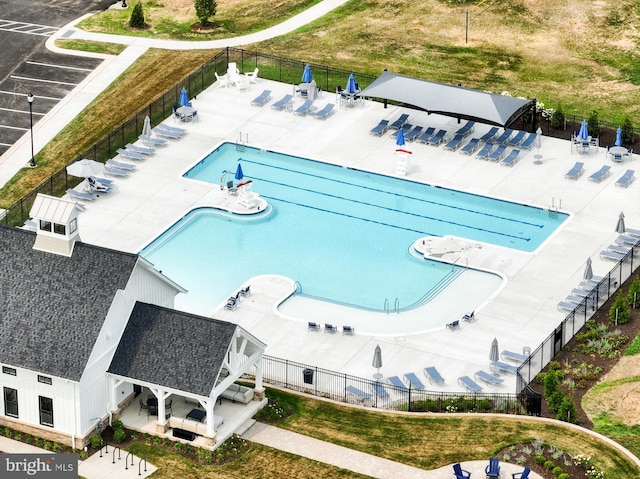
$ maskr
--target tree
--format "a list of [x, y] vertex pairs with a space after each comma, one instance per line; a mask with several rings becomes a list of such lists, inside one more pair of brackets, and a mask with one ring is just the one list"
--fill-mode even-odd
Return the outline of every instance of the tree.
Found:
[[588, 130], [590, 135], [595, 138], [599, 137], [600, 131], [600, 126], [598, 116], [598, 112], [594, 110], [591, 113], [588, 119]]
[[130, 27], [135, 28], [145, 28], [146, 24], [143, 9], [141, 3], [137, 2], [132, 11], [129, 22]]
[[200, 21], [200, 24], [203, 26], [208, 25], [210, 17], [215, 16], [217, 5], [216, 0], [195, 0], [196, 15]]
[[553, 113], [551, 119], [551, 125], [553, 129], [560, 130], [560, 129], [564, 130], [565, 126], [565, 115], [560, 104], [557, 109]]
[[625, 324], [629, 322], [630, 318], [630, 310], [629, 305], [625, 296], [621, 294], [617, 294], [611, 307], [609, 313], [609, 319], [611, 324]]
[[631, 284], [628, 292], [627, 299], [628, 303], [631, 307], [636, 308], [640, 306], [640, 279], [635, 278]]
[[630, 118], [626, 116], [621, 127], [622, 133], [622, 140], [623, 144], [630, 145], [634, 144], [634, 130], [633, 125]]

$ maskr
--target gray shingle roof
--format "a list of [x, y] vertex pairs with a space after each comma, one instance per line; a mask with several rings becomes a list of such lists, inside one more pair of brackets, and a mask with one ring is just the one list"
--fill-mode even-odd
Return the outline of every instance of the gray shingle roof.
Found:
[[0, 225], [0, 330], [0, 362], [76, 381], [80, 379], [117, 289], [125, 288], [137, 260], [137, 255], [125, 253], [77, 242], [71, 258], [32, 249], [36, 237], [34, 232]]
[[108, 371], [114, 374], [204, 396], [208, 396], [213, 388], [226, 356], [226, 352], [233, 338], [237, 325], [230, 323], [144, 303], [137, 302], [132, 312], [125, 330]]

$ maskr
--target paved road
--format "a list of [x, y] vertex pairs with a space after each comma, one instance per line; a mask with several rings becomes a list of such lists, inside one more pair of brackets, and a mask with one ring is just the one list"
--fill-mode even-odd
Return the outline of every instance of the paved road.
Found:
[[29, 105], [26, 97], [31, 92], [35, 97], [32, 107], [34, 124], [52, 108], [93, 70], [99, 65], [100, 60], [81, 57], [76, 57], [49, 52], [45, 47], [46, 40], [63, 26], [84, 13], [108, 8], [113, 0], [37, 0], [26, 2], [22, 0], [0, 0], [0, 44], [2, 48], [0, 59], [0, 156], [30, 129]]

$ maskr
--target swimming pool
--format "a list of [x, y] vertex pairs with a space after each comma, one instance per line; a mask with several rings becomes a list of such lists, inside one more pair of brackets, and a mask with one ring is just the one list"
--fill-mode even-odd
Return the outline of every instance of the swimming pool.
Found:
[[449, 234], [524, 251], [534, 251], [567, 217], [562, 214], [552, 217], [541, 209], [346, 168], [247, 147], [238, 152], [235, 144], [224, 143], [182, 176], [219, 185], [222, 171], [234, 172], [240, 161], [246, 178], [253, 181], [253, 188], [274, 208], [249, 217], [229, 214], [215, 209], [199, 209], [189, 213], [142, 250], [140, 254], [189, 291], [190, 303], [203, 305], [188, 308], [197, 312], [207, 312], [253, 276], [264, 274], [278, 274], [297, 280], [301, 294], [381, 312], [389, 302], [398, 303], [400, 309], [411, 309], [426, 303], [465, 270], [461, 267], [427, 260], [412, 254], [412, 244], [421, 237]]

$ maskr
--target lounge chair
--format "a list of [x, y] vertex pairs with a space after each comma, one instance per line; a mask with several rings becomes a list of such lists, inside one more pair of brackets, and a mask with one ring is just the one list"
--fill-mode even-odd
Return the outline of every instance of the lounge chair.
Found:
[[97, 197], [91, 193], [87, 192], [78, 191], [73, 189], [67, 189], [66, 192], [73, 200], [90, 201], [92, 201]]
[[449, 329], [454, 330], [459, 329], [459, 320], [455, 320], [451, 322], [446, 324], [446, 328]]
[[287, 94], [279, 100], [275, 102], [271, 105], [271, 108], [278, 111], [281, 111], [287, 107], [291, 102], [293, 98], [292, 94]]
[[458, 463], [457, 463], [453, 465], [454, 473], [456, 479], [466, 479], [470, 478], [471, 474], [469, 471], [462, 469], [460, 464]]
[[119, 148], [116, 150], [119, 155], [125, 158], [133, 160], [140, 161], [144, 160], [146, 158], [143, 154], [137, 153], [133, 151], [126, 150], [122, 148]]
[[496, 372], [516, 373], [519, 367], [499, 361], [495, 361], [490, 363], [490, 370]]
[[458, 378], [458, 384], [466, 389], [470, 392], [477, 393], [481, 392], [483, 388], [472, 379], [468, 376], [462, 376]]
[[534, 145], [537, 138], [537, 134], [535, 133], [529, 133], [522, 143], [518, 146], [522, 149], [529, 149]]
[[608, 165], [603, 165], [598, 171], [594, 173], [588, 178], [590, 181], [599, 182], [601, 181], [609, 175], [610, 171], [610, 166]]
[[408, 388], [406, 386], [398, 376], [392, 376], [387, 378], [387, 380], [397, 391], [402, 392], [408, 392]]
[[618, 253], [604, 250], [600, 252], [600, 257], [603, 259], [607, 259], [617, 261], [622, 261], [625, 259], [625, 255]]
[[116, 167], [112, 167], [105, 164], [104, 169], [105, 174], [116, 177], [126, 177], [129, 173], [132, 170], [127, 170]]
[[609, 245], [606, 250], [613, 252], [625, 255], [632, 251], [631, 248], [626, 247], [618, 245]]
[[503, 158], [500, 164], [504, 166], [508, 166], [512, 167], [517, 162], [519, 158], [520, 150], [516, 149], [513, 149], [507, 156]]
[[634, 170], [629, 169], [616, 181], [615, 186], [627, 187], [633, 182], [634, 178]]
[[126, 144], [125, 148], [129, 150], [143, 155], [152, 155], [155, 153], [155, 149], [150, 147], [143, 147], [128, 143], [129, 144]]
[[480, 380], [490, 385], [496, 385], [503, 384], [504, 380], [482, 370], [480, 370], [475, 372], [474, 377], [475, 379]]
[[426, 144], [429, 145], [433, 146], [437, 146], [444, 142], [447, 131], [442, 129], [435, 134], [426, 141]]
[[301, 116], [305, 116], [311, 111], [313, 104], [313, 100], [307, 100], [305, 101], [295, 110], [294, 109], [294, 114]]
[[222, 87], [226, 87], [232, 84], [231, 78], [226, 74], [223, 74], [221, 77], [217, 72], [213, 72], [216, 78], [216, 83], [217, 83]]
[[523, 471], [521, 472], [512, 473], [512, 479], [527, 479], [529, 478], [530, 468], [528, 467], [524, 467]]
[[233, 311], [233, 310], [237, 309], [238, 302], [236, 298], [234, 297], [230, 297], [224, 307], [225, 310], [229, 310]]
[[427, 378], [428, 379], [430, 384], [444, 384], [444, 378], [443, 378], [435, 367], [427, 367], [424, 369], [424, 373]]
[[353, 396], [359, 400], [360, 401], [364, 401], [372, 398], [372, 394], [365, 392], [354, 386], [350, 385], [345, 388], [346, 393]]
[[85, 186], [88, 191], [92, 193], [108, 193], [111, 189], [111, 185], [101, 183], [92, 177], [86, 178]]
[[313, 322], [308, 322], [308, 331], [313, 331], [317, 332], [320, 331], [320, 324]]
[[463, 321], [467, 322], [471, 322], [475, 320], [475, 311], [470, 312], [472, 313], [468, 313], [466, 314], [462, 317]]
[[581, 176], [584, 171], [584, 163], [582, 162], [576, 162], [572, 168], [565, 174], [565, 178], [570, 179], [576, 180], [577, 179]]
[[464, 138], [464, 135], [458, 134], [456, 134], [453, 139], [452, 139], [442, 147], [444, 150], [453, 151], [457, 150], [461, 145]]
[[558, 311], [566, 311], [571, 312], [577, 309], [577, 305], [574, 303], [564, 301], [560, 301], [557, 306]]
[[343, 335], [354, 335], [355, 333], [355, 329], [351, 326], [343, 326]]
[[149, 136], [145, 135], [139, 135], [138, 137], [145, 145], [154, 147], [163, 146], [167, 145], [167, 140], [165, 139], [157, 138], [153, 138]]
[[129, 163], [117, 161], [113, 159], [109, 159], [106, 161], [106, 165], [110, 167], [131, 171], [136, 169], [136, 165]]
[[506, 151], [506, 145], [501, 144], [488, 156], [488, 160], [497, 162], [501, 160], [504, 156]]
[[389, 128], [392, 129], [398, 130], [399, 129], [405, 124], [409, 117], [409, 116], [410, 115], [402, 113], [399, 118], [389, 125]]
[[327, 323], [325, 323], [324, 330], [325, 333], [330, 333], [332, 334], [337, 332], [337, 326]]
[[413, 372], [409, 372], [404, 374], [404, 377], [409, 384], [410, 384], [411, 388], [419, 390], [424, 390], [425, 386]]
[[485, 473], [487, 478], [499, 478], [500, 474], [500, 469], [499, 460], [496, 456], [489, 459], [489, 464], [485, 468]]
[[255, 67], [253, 71], [254, 72], [246, 72], [244, 76], [248, 79], [249, 83], [253, 83], [257, 84], [257, 80], [259, 71], [259, 67]]
[[525, 137], [527, 134], [527, 132], [520, 130], [514, 135], [514, 136], [510, 138], [505, 142], [508, 146], [512, 146], [514, 147], [518, 146], [524, 141]]
[[333, 110], [335, 105], [331, 103], [327, 103], [322, 109], [312, 113], [313, 118], [317, 119], [324, 120], [330, 116], [333, 112], [335, 110]]
[[497, 137], [494, 141], [497, 143], [502, 144], [506, 144], [513, 133], [515, 131], [511, 129], [505, 129], [502, 134]]
[[478, 138], [473, 138], [463, 147], [459, 150], [459, 153], [466, 155], [470, 155], [476, 151], [479, 148], [480, 144], [480, 139]]
[[157, 129], [158, 128], [180, 134], [182, 135], [187, 133], [187, 130], [183, 128], [173, 126], [164, 124], [165, 123], [161, 123], [157, 125]]
[[507, 350], [503, 350], [500, 354], [500, 357], [504, 360], [510, 360], [519, 363], [521, 363], [527, 360], [527, 356], [524, 355], [519, 353]]
[[372, 388], [375, 394], [379, 397], [384, 398], [388, 398], [389, 394], [382, 383], [378, 381], [374, 381], [371, 385]]
[[435, 128], [433, 127], [429, 127], [414, 141], [425, 143], [432, 137], [435, 132]]
[[412, 124], [406, 123], [401, 127], [401, 128], [391, 134], [391, 138], [397, 138], [398, 135], [400, 130], [402, 130], [403, 134], [404, 135], [405, 135], [410, 131], [413, 126]]
[[158, 127], [153, 128], [152, 131], [156, 133], [156, 135], [162, 137], [175, 140], [180, 139], [183, 135], [183, 134], [166, 129], [158, 126]]
[[476, 155], [476, 158], [486, 160], [488, 160], [490, 154], [494, 147], [494, 143], [487, 142], [482, 148]]
[[490, 130], [481, 137], [480, 136], [480, 141], [485, 142], [489, 142], [493, 141], [498, 131], [498, 127], [492, 127]]
[[[636, 229], [628, 228], [625, 229], [625, 234], [633, 236], [640, 237], [640, 230]], [[604, 278], [600, 277], [600, 281]], [[593, 280], [597, 277], [595, 277], [591, 279]]]
[[454, 137], [456, 135], [461, 135], [465, 137], [470, 134], [473, 130], [475, 125], [475, 121], [471, 120], [468, 120], [463, 126], [454, 133]]
[[616, 238], [616, 243], [619, 244], [623, 244], [636, 245], [640, 240], [639, 238], [622, 234]]
[[251, 105], [256, 106], [263, 106], [270, 100], [271, 96], [271, 90], [265, 89], [263, 92], [251, 101]]
[[251, 285], [248, 285], [244, 288], [242, 288], [238, 291], [239, 295], [243, 297], [244, 298], [251, 295], [250, 286]]
[[406, 142], [411, 142], [415, 140], [422, 133], [423, 127], [421, 126], [415, 126], [413, 129], [405, 134], [404, 138]]
[[382, 136], [387, 130], [389, 126], [389, 120], [380, 120], [379, 124], [374, 127], [374, 128], [370, 130], [370, 134], [377, 136]]

